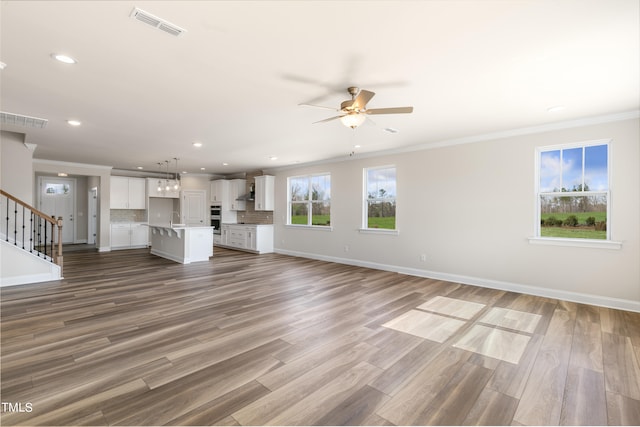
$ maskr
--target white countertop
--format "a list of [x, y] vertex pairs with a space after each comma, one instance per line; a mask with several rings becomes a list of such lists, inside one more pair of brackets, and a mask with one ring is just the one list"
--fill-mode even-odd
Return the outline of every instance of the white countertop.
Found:
[[267, 224], [249, 223], [223, 223], [220, 225], [237, 226], [273, 226], [273, 224]]
[[213, 229], [216, 227], [210, 226], [188, 226], [184, 224], [175, 224], [171, 225], [164, 223], [166, 224], [149, 224], [148, 223], [149, 227], [154, 227], [168, 229], [180, 230], [185, 229]]

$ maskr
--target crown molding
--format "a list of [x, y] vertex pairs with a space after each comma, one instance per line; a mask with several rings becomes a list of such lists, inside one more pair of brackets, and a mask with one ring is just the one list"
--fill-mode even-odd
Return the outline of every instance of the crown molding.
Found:
[[370, 158], [403, 153], [427, 150], [452, 146], [475, 143], [512, 137], [528, 135], [587, 126], [640, 118], [640, 109], [624, 112], [583, 118], [563, 121], [528, 127], [518, 128], [476, 135], [467, 137], [444, 140], [397, 148], [366, 153], [358, 153], [352, 156], [346, 157], [337, 157], [305, 163], [299, 163], [268, 169], [271, 171], [279, 171], [332, 163], [351, 161], [366, 158]]
[[93, 169], [106, 170], [110, 171], [114, 168], [112, 166], [96, 165], [70, 162], [40, 159], [35, 158], [33, 161], [34, 164], [48, 165], [69, 167], [88, 168]]

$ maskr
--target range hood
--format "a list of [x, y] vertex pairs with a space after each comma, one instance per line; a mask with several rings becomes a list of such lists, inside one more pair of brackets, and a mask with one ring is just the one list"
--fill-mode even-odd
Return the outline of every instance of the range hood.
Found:
[[236, 201], [254, 201], [255, 197], [255, 184], [251, 183], [249, 188], [249, 192], [236, 198]]
[[255, 193], [251, 192], [252, 193], [247, 193], [243, 195], [242, 195], [235, 199], [237, 201], [254, 201], [255, 195]]

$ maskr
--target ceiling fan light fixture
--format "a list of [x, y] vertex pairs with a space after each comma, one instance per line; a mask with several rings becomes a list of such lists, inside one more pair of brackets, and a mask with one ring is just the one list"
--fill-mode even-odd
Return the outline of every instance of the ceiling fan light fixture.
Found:
[[354, 129], [361, 125], [366, 119], [366, 115], [356, 112], [352, 112], [347, 114], [340, 117], [340, 120], [344, 126]]

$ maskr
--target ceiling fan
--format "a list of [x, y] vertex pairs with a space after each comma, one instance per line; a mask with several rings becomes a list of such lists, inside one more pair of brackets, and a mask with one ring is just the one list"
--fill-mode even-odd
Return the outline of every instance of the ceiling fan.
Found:
[[347, 89], [353, 99], [342, 102], [339, 109], [309, 104], [299, 104], [309, 106], [329, 109], [341, 112], [343, 114], [315, 122], [314, 123], [320, 123], [338, 119], [346, 126], [355, 129], [365, 121], [368, 115], [385, 114], [400, 114], [411, 113], [414, 107], [397, 107], [389, 108], [367, 109], [366, 105], [373, 97], [375, 93], [370, 91], [364, 90], [352, 86]]

